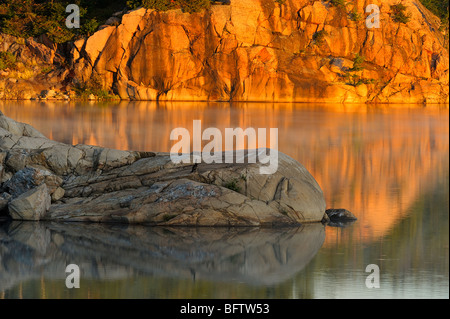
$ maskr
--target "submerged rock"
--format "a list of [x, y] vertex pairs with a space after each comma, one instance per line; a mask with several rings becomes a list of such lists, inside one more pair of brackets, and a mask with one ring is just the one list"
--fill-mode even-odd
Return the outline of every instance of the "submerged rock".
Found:
[[278, 153], [278, 170], [270, 175], [259, 174], [263, 163], [216, 164], [174, 164], [167, 153], [124, 151], [85, 145], [69, 145], [49, 140], [30, 127], [7, 118], [0, 112], [0, 147], [3, 161], [0, 165], [12, 176], [0, 186], [0, 191], [13, 195], [13, 199], [8, 204], [9, 214], [15, 219], [133, 223], [157, 225], [216, 226], [252, 226], [295, 225], [306, 222], [321, 222], [326, 208], [322, 190], [310, 173], [299, 163], [285, 154]]
[[350, 225], [356, 221], [357, 219], [355, 215], [349, 211], [345, 209], [327, 209], [325, 212], [324, 219], [321, 221], [329, 226], [338, 227], [346, 227]]
[[330, 219], [330, 220], [334, 221], [338, 221], [355, 220], [357, 219], [351, 212], [345, 209], [327, 209], [325, 212]]

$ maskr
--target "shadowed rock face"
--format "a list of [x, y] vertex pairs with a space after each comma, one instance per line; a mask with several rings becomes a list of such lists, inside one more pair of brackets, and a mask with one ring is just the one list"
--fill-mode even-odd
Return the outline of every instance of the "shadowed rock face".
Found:
[[[263, 163], [211, 164], [200, 163], [194, 168], [192, 164], [174, 164], [168, 154], [146, 152], [122, 151], [86, 145], [65, 145], [48, 139], [28, 125], [16, 122], [0, 114], [1, 194], [3, 206], [7, 206], [13, 218], [18, 219], [133, 223], [157, 225], [216, 226], [258, 226], [297, 225], [304, 222], [320, 222], [325, 212], [325, 202], [321, 188], [311, 175], [301, 164], [284, 154], [278, 152], [278, 170], [270, 175], [259, 174]], [[44, 198], [51, 199], [51, 206], [42, 212], [42, 205], [32, 205], [33, 198]], [[37, 197], [33, 190], [44, 184], [48, 195], [42, 194], [42, 187]], [[39, 207], [38, 216], [30, 215], [30, 207]], [[27, 214], [20, 214], [21, 207], [27, 210]]]
[[137, 275], [151, 275], [159, 277], [171, 277], [197, 280], [226, 281], [234, 280], [254, 285], [279, 283], [291, 277], [303, 269], [317, 253], [325, 240], [325, 227], [321, 224], [311, 224], [279, 230], [270, 228], [222, 228], [150, 227], [135, 225], [120, 227], [109, 224], [65, 223], [43, 222], [14, 222], [0, 225], [0, 290], [4, 290], [26, 280], [44, 277], [48, 279], [65, 279], [67, 275], [65, 269], [68, 264], [75, 263], [79, 265], [83, 280], [96, 279], [121, 279], [132, 278]]

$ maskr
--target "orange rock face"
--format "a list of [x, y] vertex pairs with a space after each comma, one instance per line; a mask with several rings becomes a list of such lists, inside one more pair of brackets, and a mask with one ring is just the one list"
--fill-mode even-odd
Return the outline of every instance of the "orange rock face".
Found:
[[[394, 22], [390, 8], [397, 0], [375, 0], [380, 9], [380, 28], [366, 28], [365, 18], [370, 14], [365, 12], [366, 1], [360, 0], [349, 2], [346, 8], [333, 7], [326, 1], [288, 0], [282, 5], [272, 0], [232, 0], [230, 5], [213, 6], [207, 11], [191, 14], [176, 10], [164, 12], [140, 9], [123, 14], [120, 25], [105, 27], [87, 39], [75, 43], [72, 53], [76, 79], [87, 81], [95, 72], [103, 78], [105, 88], [111, 89], [123, 99], [144, 100], [185, 100], [333, 102], [448, 103], [448, 83], [449, 57], [437, 18], [427, 11], [418, 0], [403, 0], [411, 19], [407, 24]], [[352, 69], [358, 56], [365, 58], [359, 68]], [[358, 12], [359, 19], [351, 18], [350, 12]]]

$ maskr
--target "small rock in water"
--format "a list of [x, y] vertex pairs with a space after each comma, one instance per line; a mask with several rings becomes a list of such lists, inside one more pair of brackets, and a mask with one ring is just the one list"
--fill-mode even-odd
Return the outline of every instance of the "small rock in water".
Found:
[[328, 209], [325, 213], [322, 222], [328, 226], [335, 227], [346, 227], [350, 225], [358, 219], [349, 211], [345, 209]]
[[11, 195], [5, 192], [0, 195], [0, 211], [4, 209], [4, 208], [8, 206], [8, 203], [11, 198]]
[[327, 214], [331, 221], [340, 221], [353, 220], [357, 220], [357, 218], [349, 211], [345, 209], [327, 209], [325, 213]]

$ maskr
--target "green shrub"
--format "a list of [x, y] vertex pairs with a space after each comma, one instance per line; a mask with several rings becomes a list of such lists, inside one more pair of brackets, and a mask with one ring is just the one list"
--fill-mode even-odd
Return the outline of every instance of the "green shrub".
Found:
[[209, 8], [211, 4], [210, 0], [179, 0], [175, 1], [179, 4], [184, 12], [192, 13], [201, 11], [201, 10]]
[[51, 40], [56, 43], [64, 43], [70, 41], [74, 38], [74, 33], [69, 29], [64, 26], [61, 26], [58, 22], [51, 20], [41, 23], [40, 28], [42, 29], [42, 33], [40, 34], [46, 34], [49, 38]]
[[328, 32], [324, 30], [322, 30], [315, 32], [313, 35], [313, 39], [316, 44], [321, 44], [325, 42], [325, 36], [329, 35], [328, 34]]
[[193, 13], [209, 8], [211, 4], [210, 0], [157, 0], [127, 0], [127, 6], [132, 9], [135, 9], [142, 6], [147, 9], [154, 9], [160, 11], [168, 11], [166, 10], [181, 8], [185, 12]]
[[142, 6], [142, 1], [140, 0], [130, 0], [126, 1], [126, 4], [129, 9], [136, 9]]
[[227, 188], [236, 192], [238, 192], [240, 191], [240, 187], [238, 185], [238, 179], [233, 179], [223, 184], [223, 187]]
[[407, 7], [404, 5], [400, 3], [393, 5], [390, 7], [392, 11], [393, 15], [393, 17], [392, 17], [395, 22], [403, 23], [407, 24], [405, 23], [409, 22], [411, 17], [405, 12]]
[[95, 18], [91, 19], [81, 25], [81, 30], [82, 34], [89, 36], [96, 32], [97, 31], [99, 24]]
[[359, 71], [364, 69], [363, 64], [365, 61], [365, 57], [360, 55], [357, 52], [356, 54], [353, 63], [353, 67], [348, 71]]
[[449, 36], [449, 0], [419, 0], [423, 5], [440, 19], [441, 24], [439, 28], [440, 32], [444, 33], [444, 45], [448, 50]]
[[77, 83], [74, 88], [75, 92], [77, 96], [83, 99], [87, 99], [91, 94], [95, 95], [99, 100], [106, 99], [111, 99], [115, 97], [103, 88], [102, 81], [100, 75], [96, 74], [92, 74], [91, 78], [87, 82]]
[[[115, 12], [122, 9], [127, 1], [125, 0], [79, 0], [75, 1], [65, 0], [54, 0], [50, 1], [36, 0], [0, 0], [0, 33], [4, 33], [23, 38], [34, 37], [46, 34], [54, 43], [62, 43], [91, 34], [96, 31], [98, 26], [108, 18]], [[65, 10], [67, 5], [71, 3], [75, 3], [79, 5], [81, 22], [81, 28], [67, 28], [65, 24], [68, 14]], [[141, 3], [141, 0], [134, 0], [137, 2]]]
[[349, 13], [349, 16], [348, 14], [350, 20], [357, 22], [357, 21], [361, 21], [363, 17], [361, 14], [356, 11], [353, 11]]
[[448, 25], [449, 11], [449, 4], [448, 0], [420, 0], [421, 3], [429, 10], [434, 14], [440, 18], [442, 23]]
[[160, 11], [166, 11], [175, 7], [175, 4], [170, 0], [142, 0], [142, 6], [145, 8], [150, 9], [154, 9]]
[[0, 70], [11, 69], [15, 69], [16, 65], [16, 56], [9, 52], [0, 51]]
[[65, 10], [65, 3], [58, 1], [47, 2], [43, 1], [31, 0], [15, 1], [17, 0], [4, 0], [0, 6], [0, 12], [2, 12], [0, 19], [0, 32], [23, 38], [45, 34], [53, 41], [57, 43], [61, 43], [71, 40], [74, 36], [74, 31], [65, 26], [66, 13]]
[[328, 0], [328, 1], [332, 6], [344, 8], [346, 7], [346, 1], [344, 0]]
[[359, 75], [346, 73], [344, 76], [345, 80], [347, 85], [351, 85], [352, 86], [357, 87], [363, 84], [375, 84], [378, 82], [374, 79], [367, 79], [363, 78], [360, 76]]
[[[209, 8], [211, 4], [211, 0], [78, 0], [74, 1], [70, 0], [53, 0], [49, 1], [39, 0], [0, 0], [0, 32], [22, 38], [35, 37], [45, 34], [56, 43], [62, 43], [86, 36], [90, 35], [96, 31], [99, 25], [103, 24], [114, 12], [123, 10], [124, 5], [131, 9], [141, 7], [162, 11], [166, 11], [172, 9], [181, 9], [185, 12], [193, 13]], [[65, 24], [68, 13], [65, 12], [65, 7], [71, 3], [75, 3], [80, 7], [81, 28], [68, 29]], [[284, 0], [277, 0], [283, 2]]]
[[46, 74], [52, 71], [53, 69], [53, 67], [49, 66], [44, 66], [46, 67], [41, 68], [40, 72], [42, 73], [40, 74]]

